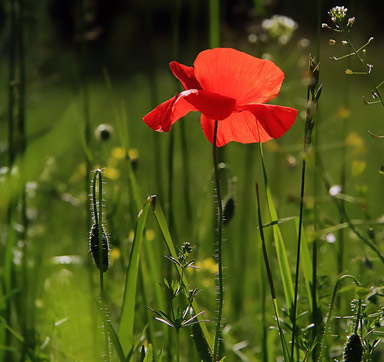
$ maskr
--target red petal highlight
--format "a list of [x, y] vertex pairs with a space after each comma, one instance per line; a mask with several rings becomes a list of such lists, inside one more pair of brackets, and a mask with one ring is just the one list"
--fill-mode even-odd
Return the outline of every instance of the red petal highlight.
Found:
[[256, 119], [262, 126], [271, 138], [278, 138], [288, 131], [293, 124], [296, 118], [297, 114], [297, 110], [292, 108], [274, 105], [264, 104], [260, 104], [256, 105], [249, 105], [242, 107], [245, 110], [250, 112], [254, 115]]
[[179, 99], [178, 95], [161, 104], [156, 108], [146, 115], [143, 118], [146, 124], [154, 130], [160, 132], [168, 132], [173, 124], [179, 119], [184, 116], [191, 111], [196, 111], [196, 108], [190, 103], [183, 99]]
[[236, 105], [234, 99], [229, 98], [207, 92], [201, 90], [191, 89], [182, 92], [178, 95], [163, 103], [145, 116], [143, 118], [146, 124], [153, 129], [160, 132], [164, 131], [168, 132], [173, 124], [179, 119], [183, 117], [191, 111], [199, 111], [207, 116], [207, 117], [219, 120], [227, 118], [234, 110]]
[[[273, 138], [278, 138], [288, 130], [294, 122], [298, 111], [291, 108], [268, 105], [251, 105], [249, 110], [243, 110], [239, 112], [233, 113], [227, 118], [219, 122], [217, 136], [217, 147], [223, 146], [229, 142], [234, 141], [242, 143], [252, 143], [259, 142], [263, 143]], [[201, 115], [201, 126], [208, 140], [213, 144], [214, 120]]]
[[169, 65], [172, 71], [175, 76], [182, 84], [185, 90], [190, 89], [202, 89], [194, 74], [194, 69], [195, 68], [186, 66], [175, 61], [174, 61], [169, 64]]
[[238, 105], [254, 103], [263, 103], [275, 97], [279, 92], [284, 77], [284, 73], [275, 64], [270, 61], [253, 57], [245, 53], [229, 48], [217, 48], [203, 51], [198, 55], [194, 63], [194, 73], [203, 90], [236, 99]]
[[179, 94], [179, 98], [176, 102], [176, 105], [181, 97], [185, 97], [186, 100], [193, 105], [196, 109], [209, 118], [217, 120], [221, 120], [227, 118], [235, 109], [236, 103], [234, 99], [226, 97], [216, 94], [207, 92], [200, 90], [193, 89], [191, 90], [187, 90]]

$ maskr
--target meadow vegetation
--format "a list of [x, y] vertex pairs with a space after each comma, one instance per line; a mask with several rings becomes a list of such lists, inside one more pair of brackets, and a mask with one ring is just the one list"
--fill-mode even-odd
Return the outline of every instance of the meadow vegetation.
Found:
[[[384, 228], [383, 92], [384, 68], [382, 60], [383, 34], [366, 34], [373, 27], [354, 10], [354, 2], [328, 8], [318, 0], [308, 20], [300, 13], [297, 19], [279, 14], [280, 8], [257, 1], [231, 6], [218, 1], [163, 1], [145, 6], [136, 1], [119, 8], [100, 25], [96, 18], [111, 11], [96, 2], [83, 0], [66, 12], [48, 2], [35, 3], [21, 0], [9, 0], [0, 6], [0, 18], [5, 19], [0, 29], [0, 201], [0, 361], [189, 361], [383, 361], [384, 353], [381, 341], [384, 331]], [[191, 66], [201, 50], [219, 47], [233, 48], [259, 58], [272, 60], [286, 75], [279, 94], [271, 103], [298, 109], [296, 121], [286, 134], [262, 144], [231, 142], [217, 149], [203, 135], [198, 112], [192, 112], [172, 126], [170, 132], [153, 132], [142, 118], [158, 105], [182, 91], [167, 65], [172, 60]], [[223, 304], [218, 290], [224, 288]], [[221, 320], [217, 323], [218, 312], [222, 307]], [[223, 271], [217, 264], [222, 257]]]

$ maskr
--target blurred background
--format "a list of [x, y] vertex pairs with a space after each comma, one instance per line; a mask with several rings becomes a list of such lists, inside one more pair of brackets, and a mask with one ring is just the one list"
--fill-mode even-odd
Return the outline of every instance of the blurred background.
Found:
[[[195, 246], [196, 259], [206, 267], [207, 275], [193, 279], [204, 290], [199, 297], [209, 319], [215, 308], [213, 245], [215, 222], [212, 175], [211, 146], [202, 133], [197, 114], [192, 114], [175, 124], [170, 133], [157, 134], [144, 124], [142, 117], [156, 106], [181, 91], [167, 65], [172, 59], [191, 66], [199, 51], [213, 47], [231, 47], [275, 62], [286, 73], [280, 95], [271, 102], [299, 109], [297, 121], [289, 132], [280, 139], [266, 143], [264, 149], [271, 188], [281, 219], [298, 215], [301, 163], [308, 76], [308, 58], [310, 54], [320, 59], [320, 82], [324, 84], [315, 127], [324, 168], [316, 175], [313, 153], [308, 156], [308, 177], [305, 213], [309, 238], [320, 237], [319, 275], [322, 300], [325, 309], [336, 276], [342, 272], [356, 273], [367, 286], [383, 283], [382, 268], [374, 254], [353, 236], [328, 231], [342, 221], [323, 180], [325, 175], [331, 186], [341, 185], [350, 217], [361, 222], [361, 233], [375, 232], [378, 242], [384, 238], [382, 229], [384, 176], [379, 172], [384, 162], [382, 140], [371, 136], [368, 131], [384, 135], [383, 109], [379, 105], [365, 106], [362, 97], [372, 102], [371, 83], [366, 75], [347, 76], [344, 70], [362, 71], [356, 56], [335, 62], [328, 58], [349, 53], [339, 34], [320, 27], [321, 23], [331, 24], [327, 11], [337, 5], [348, 7], [347, 17], [357, 17], [350, 36], [357, 48], [374, 38], [367, 47], [366, 60], [373, 66], [371, 75], [376, 85], [384, 80], [383, 4], [372, 0], [337, 3], [333, 1], [213, 0], [82, 0], [1, 0], [0, 5], [0, 255], [5, 261], [0, 266], [2, 281], [1, 315], [12, 326], [40, 347], [49, 335], [53, 344], [52, 360], [91, 360], [83, 346], [94, 346], [93, 338], [80, 332], [94, 328], [90, 304], [97, 292], [97, 275], [88, 252], [87, 234], [92, 220], [89, 201], [91, 170], [102, 167], [105, 178], [105, 218], [111, 244], [111, 269], [108, 273], [107, 292], [112, 318], [118, 321], [124, 281], [137, 213], [129, 187], [130, 179], [125, 163], [127, 151], [139, 185], [143, 205], [147, 195], [156, 194], [166, 211], [176, 245], [189, 239]], [[260, 261], [254, 241], [257, 237], [254, 182], [263, 180], [257, 145], [245, 145], [230, 143], [222, 149], [224, 196], [236, 200], [233, 219], [226, 227], [225, 259], [228, 300], [225, 307], [228, 324], [235, 325], [234, 344], [245, 336], [254, 344], [253, 355], [260, 355], [257, 326], [260, 321], [259, 291], [253, 283], [259, 283]], [[295, 258], [296, 232], [294, 222], [281, 224], [290, 262]], [[151, 218], [146, 236], [159, 259], [163, 259], [162, 237]], [[317, 217], [323, 234], [312, 236], [315, 198], [319, 205]], [[3, 327], [0, 331], [1, 345], [19, 346], [15, 336], [7, 337]], [[349, 313], [349, 298], [341, 306], [342, 312]], [[340, 249], [339, 239], [348, 241], [346, 252]], [[160, 273], [151, 288], [162, 280], [164, 274]], [[144, 315], [143, 301], [139, 299], [138, 307]], [[318, 190], [314, 191], [315, 176], [319, 178]], [[10, 170], [14, 170], [14, 178], [6, 178]], [[169, 171], [171, 159], [173, 163], [173, 174]], [[137, 324], [146, 324], [144, 316]], [[156, 307], [150, 296], [149, 305]], [[66, 323], [67, 318], [77, 321]]]

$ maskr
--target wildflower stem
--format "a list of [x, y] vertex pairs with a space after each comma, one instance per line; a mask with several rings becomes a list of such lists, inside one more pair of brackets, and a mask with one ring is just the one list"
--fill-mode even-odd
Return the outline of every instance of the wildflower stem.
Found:
[[178, 328], [176, 328], [176, 361], [179, 362], [180, 360], [180, 354], [179, 356], [180, 347], [179, 343], [180, 343], [179, 337], [180, 333], [180, 329]]
[[[263, 228], [261, 213], [260, 200], [258, 184], [256, 182], [256, 188], [257, 206], [258, 216], [259, 230], [262, 246], [263, 257], [269, 285], [275, 315], [283, 352], [285, 361], [293, 362], [289, 357], [289, 352], [286, 343], [283, 331], [280, 324], [280, 319], [278, 311], [277, 299], [274, 284], [270, 265], [267, 251], [266, 246]], [[265, 353], [263, 360], [267, 360], [266, 351]], [[263, 309], [265, 306], [264, 301]], [[262, 323], [265, 325], [265, 322]]]
[[222, 204], [220, 184], [219, 177], [219, 172], [217, 156], [217, 137], [218, 121], [215, 121], [214, 133], [213, 142], [213, 158], [215, 178], [217, 200], [218, 204], [218, 235], [217, 248], [218, 270], [218, 280], [219, 286], [218, 307], [218, 311], [214, 347], [213, 362], [215, 362], [220, 359], [219, 345], [221, 337], [221, 323], [223, 307], [224, 299], [223, 274], [222, 242], [223, 216], [223, 209]]
[[365, 63], [364, 59], [360, 56], [359, 52], [369, 44], [373, 39], [374, 38], [370, 38], [367, 43], [363, 45], [363, 46], [356, 50], [352, 43], [350, 39], [347, 35], [344, 35], [346, 40], [347, 40], [353, 51], [352, 55], [353, 53], [354, 55], [355, 53], [359, 60], [362, 64], [364, 69], [365, 69], [370, 81], [382, 104], [384, 107], [384, 100], [378, 88], [380, 87], [376, 86], [371, 75], [371, 72], [369, 66]]
[[[304, 196], [305, 184], [305, 177], [306, 161], [303, 157], [302, 168], [301, 183], [300, 202], [299, 225], [298, 232], [298, 236], [296, 260], [296, 270], [295, 281], [294, 300], [292, 312], [292, 332], [291, 357], [291, 361], [294, 361], [295, 339], [296, 337], [296, 325], [297, 303], [299, 276], [300, 259], [301, 243], [302, 227], [303, 217]], [[307, 147], [305, 139], [304, 142], [304, 146], [305, 152]]]
[[[104, 288], [104, 280], [103, 275], [104, 271], [103, 248], [103, 239], [102, 231], [103, 233], [102, 222], [102, 192], [103, 194], [102, 185], [102, 173], [100, 169], [95, 171], [93, 182], [93, 196], [94, 218], [95, 223], [98, 227], [98, 236], [99, 244], [98, 242], [99, 252], [99, 270], [100, 292], [101, 313], [102, 313], [103, 326], [105, 341], [105, 361], [108, 362], [110, 361], [109, 350], [109, 337], [106, 328], [107, 319], [106, 314], [106, 310]], [[98, 181], [98, 199], [96, 193], [96, 184]]]

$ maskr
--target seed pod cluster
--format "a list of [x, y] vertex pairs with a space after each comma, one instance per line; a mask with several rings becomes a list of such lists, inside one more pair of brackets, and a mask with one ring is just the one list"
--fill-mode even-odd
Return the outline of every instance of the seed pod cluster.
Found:
[[[99, 227], [97, 223], [94, 223], [91, 228], [89, 235], [89, 245], [90, 251], [93, 257], [98, 268], [100, 269], [99, 248]], [[109, 243], [107, 235], [103, 227], [102, 228], [102, 253], [103, 251], [102, 262], [103, 262], [102, 271], [104, 272], [108, 269], [109, 265]]]

